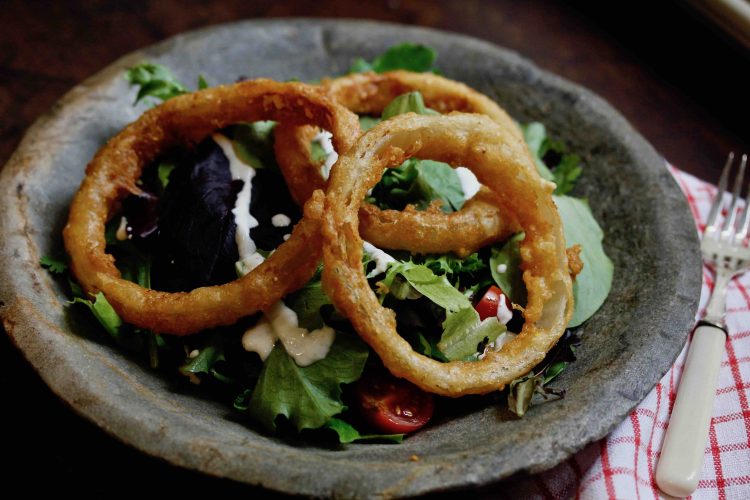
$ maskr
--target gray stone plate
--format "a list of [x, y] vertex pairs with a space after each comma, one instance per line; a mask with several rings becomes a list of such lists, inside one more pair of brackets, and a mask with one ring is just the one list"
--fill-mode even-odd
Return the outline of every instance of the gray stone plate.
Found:
[[[78, 412], [124, 442], [174, 464], [284, 492], [323, 496], [400, 496], [484, 484], [523, 470], [531, 472], [545, 470], [612, 430], [649, 391], [670, 366], [687, 337], [697, 305], [701, 277], [697, 235], [686, 203], [659, 155], [613, 108], [590, 92], [541, 70], [513, 53], [474, 39], [425, 29], [356, 21], [284, 20], [230, 24], [185, 34], [121, 59], [73, 89], [31, 128], [1, 174], [0, 191], [0, 311], [8, 333], [52, 390]], [[457, 416], [439, 421], [398, 445], [356, 444], [336, 449], [286, 441], [262, 433], [252, 424], [235, 417], [228, 405], [193, 394], [178, 393], [165, 380], [101, 341], [78, 316], [67, 312], [62, 291], [37, 263], [41, 255], [62, 253], [60, 234], [71, 197], [84, 175], [84, 167], [100, 146], [144, 109], [133, 108], [134, 94], [122, 77], [123, 69], [144, 59], [168, 65], [183, 82], [194, 83], [201, 72], [212, 82], [234, 82], [239, 76], [305, 80], [344, 73], [355, 56], [371, 58], [398, 41], [418, 41], [436, 48], [443, 74], [465, 82], [492, 97], [520, 121], [538, 120], [583, 158], [585, 172], [575, 194], [587, 197], [606, 234], [605, 246], [616, 267], [613, 290], [603, 308], [580, 331], [584, 340], [577, 360], [555, 384], [568, 390], [564, 400], [533, 407], [522, 421], [514, 418], [498, 404], [476, 404]]]

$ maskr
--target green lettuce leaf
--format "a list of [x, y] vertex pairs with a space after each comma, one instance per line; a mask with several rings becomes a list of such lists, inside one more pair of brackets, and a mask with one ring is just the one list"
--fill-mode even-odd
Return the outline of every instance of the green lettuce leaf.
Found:
[[381, 120], [386, 120], [392, 117], [410, 112], [423, 115], [439, 115], [437, 111], [430, 109], [425, 106], [422, 94], [418, 90], [400, 95], [391, 101], [384, 109], [381, 116]]
[[68, 265], [63, 261], [50, 256], [42, 256], [39, 262], [41, 266], [49, 271], [50, 273], [60, 275], [64, 274], [68, 270]]
[[[577, 155], [567, 154], [565, 146], [561, 143], [552, 141], [548, 138], [545, 126], [538, 122], [532, 122], [522, 127], [525, 139], [533, 156], [539, 172], [542, 177], [555, 183], [556, 187], [555, 194], [560, 195], [567, 194], [574, 188], [575, 182], [581, 174], [580, 159]], [[549, 154], [559, 159], [556, 163], [548, 166], [544, 159]]]
[[367, 346], [354, 336], [339, 332], [326, 358], [306, 367], [299, 367], [280, 344], [276, 345], [266, 360], [249, 402], [248, 411], [254, 418], [269, 430], [275, 429], [277, 416], [284, 415], [298, 430], [319, 428], [325, 425], [331, 418], [344, 410], [345, 406], [341, 400], [341, 384], [354, 382], [360, 377], [368, 355]]
[[390, 266], [383, 281], [386, 288], [390, 288], [397, 276], [401, 276], [417, 291], [439, 306], [449, 312], [456, 312], [467, 307], [471, 308], [471, 302], [458, 290], [451, 285], [445, 276], [438, 276], [426, 266], [407, 262], [400, 262]]
[[284, 299], [285, 304], [297, 314], [299, 326], [310, 331], [324, 327], [324, 322], [320, 310], [324, 305], [328, 305], [332, 303], [330, 299], [324, 291], [320, 279], [318, 278], [310, 281], [301, 289], [291, 294]]
[[198, 355], [194, 358], [191, 359], [180, 367], [179, 371], [184, 374], [192, 373], [197, 374], [201, 373], [210, 374], [214, 366], [218, 361], [225, 360], [223, 349], [217, 345], [209, 345], [199, 350]]
[[326, 423], [326, 427], [334, 431], [337, 435], [340, 443], [349, 443], [357, 441], [371, 441], [375, 440], [396, 443], [400, 443], [403, 441], [405, 434], [360, 434], [358, 430], [348, 423], [343, 420], [336, 418], [332, 418]]
[[400, 69], [416, 72], [421, 72], [434, 71], [433, 65], [438, 54], [432, 49], [423, 45], [405, 42], [391, 47], [387, 51], [370, 62], [360, 58], [355, 59], [350, 69], [349, 73], [354, 73], [372, 71], [379, 73]]
[[[580, 343], [580, 339], [568, 329], [558, 342], [547, 354], [542, 362], [531, 372], [511, 382], [507, 401], [509, 410], [521, 417], [525, 414], [529, 406], [538, 402], [543, 402], [550, 399], [550, 397], [560, 398], [564, 396], [564, 390], [560, 391], [547, 387], [549, 383], [561, 374], [571, 362], [575, 361], [575, 349]], [[534, 399], [536, 395], [541, 396]]]
[[209, 85], [204, 75], [200, 74], [198, 78], [198, 90], [201, 90], [209, 88]]
[[557, 186], [555, 190], [555, 194], [562, 195], [569, 193], [575, 187], [575, 182], [581, 174], [582, 170], [580, 166], [580, 160], [578, 156], [574, 155], [563, 155], [559, 163], [552, 172], [554, 177], [553, 181]]
[[360, 115], [359, 118], [360, 127], [362, 131], [366, 131], [372, 128], [378, 124], [382, 120], [379, 118], [366, 115]]
[[[524, 233], [518, 233], [503, 243], [492, 247], [490, 259], [489, 263], [492, 276], [495, 282], [514, 303], [522, 305], [526, 303], [526, 290], [525, 285], [522, 279], [522, 272], [520, 267], [521, 261], [519, 247], [520, 243], [524, 238]], [[506, 269], [502, 274], [497, 270], [500, 265], [505, 265]]]
[[487, 268], [487, 263], [480, 258], [479, 253], [474, 253], [464, 258], [460, 258], [453, 254], [430, 254], [424, 257], [423, 264], [431, 269], [435, 274], [442, 275], [444, 274], [449, 276], [459, 274], [479, 274]]
[[163, 161], [158, 165], [157, 170], [157, 175], [162, 193], [166, 188], [169, 182], [170, 176], [172, 172], [176, 167], [176, 163], [169, 161]]
[[417, 331], [416, 334], [416, 342], [412, 346], [415, 351], [426, 356], [430, 357], [439, 361], [446, 362], [450, 360], [441, 352], [438, 346], [438, 340], [431, 337], [424, 336], [421, 332]]
[[329, 156], [318, 141], [311, 142], [310, 159], [316, 164], [323, 164], [328, 157]]
[[118, 341], [122, 340], [121, 337], [121, 331], [123, 324], [122, 320], [109, 303], [102, 292], [98, 292], [97, 294], [93, 295], [94, 301], [79, 297], [74, 298], [70, 303], [79, 303], [85, 305], [92, 313], [108, 334]]
[[507, 401], [509, 410], [519, 417], [523, 417], [531, 404], [534, 395], [543, 391], [544, 377], [540, 374], [538, 375], [531, 374], [514, 380], [510, 383]]
[[402, 210], [409, 204], [413, 205], [419, 210], [424, 210], [435, 200], [441, 200], [441, 209], [447, 213], [459, 210], [465, 202], [463, 190], [458, 176], [453, 168], [442, 162], [412, 158], [407, 160], [400, 167], [388, 169], [373, 190], [372, 194], [367, 201], [376, 205], [382, 209], [389, 209]]
[[231, 129], [229, 133], [236, 154], [241, 160], [255, 168], [272, 168], [276, 167], [276, 162], [273, 150], [273, 132], [276, 122], [270, 121], [260, 121], [256, 122], [234, 125]]
[[[465, 199], [462, 186], [458, 175], [450, 165], [441, 162], [411, 158], [398, 167], [387, 170], [373, 190], [372, 196], [367, 200], [383, 209], [390, 209], [402, 210], [409, 204], [415, 205], [417, 209], [424, 210], [435, 200], [441, 200], [441, 209], [447, 213], [459, 210], [463, 205]], [[418, 92], [411, 92], [399, 96], [389, 103], [382, 115], [383, 120], [408, 112], [414, 112], [420, 114], [438, 114], [437, 112], [425, 107], [422, 95]]]
[[524, 138], [533, 156], [540, 174], [544, 179], [552, 181], [554, 177], [552, 173], [542, 159], [544, 155], [547, 140], [546, 129], [542, 123], [536, 122], [532, 122], [522, 127]]
[[554, 196], [563, 224], [563, 228], [567, 246], [578, 244], [582, 246], [581, 256], [584, 266], [573, 285], [575, 304], [574, 314], [568, 326], [573, 327], [578, 326], [593, 315], [603, 303], [610, 292], [613, 276], [614, 266], [605, 253], [602, 245], [603, 233], [585, 200], [564, 196]]
[[132, 84], [140, 87], [135, 103], [137, 103], [146, 97], [150, 97], [164, 101], [176, 96], [187, 93], [188, 89], [176, 79], [169, 69], [162, 65], [150, 63], [142, 63], [127, 70], [125, 76], [128, 82]]
[[437, 346], [448, 360], [473, 360], [480, 343], [493, 342], [500, 335], [507, 331], [506, 327], [495, 318], [487, 318], [481, 322], [478, 312], [470, 306], [448, 315], [443, 325], [444, 331]]

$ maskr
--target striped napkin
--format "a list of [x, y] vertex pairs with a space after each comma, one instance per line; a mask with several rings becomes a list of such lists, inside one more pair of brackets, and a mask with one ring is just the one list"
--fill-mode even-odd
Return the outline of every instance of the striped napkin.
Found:
[[[665, 497], [658, 489], [655, 480], [655, 469], [675, 398], [687, 351], [687, 345], [672, 367], [651, 392], [611, 434], [601, 441], [591, 444], [568, 460], [548, 471], [534, 476], [514, 478], [502, 483], [503, 493], [513, 497], [536, 498], [581, 498], [656, 499]], [[727, 297], [727, 323], [730, 334], [722, 361], [713, 413], [701, 477], [698, 488], [690, 499], [750, 499], [750, 273], [730, 282]], [[703, 230], [716, 187], [670, 166], [670, 170], [685, 194], [699, 231]], [[704, 266], [702, 291], [698, 315], [702, 315], [713, 287], [713, 274]]]

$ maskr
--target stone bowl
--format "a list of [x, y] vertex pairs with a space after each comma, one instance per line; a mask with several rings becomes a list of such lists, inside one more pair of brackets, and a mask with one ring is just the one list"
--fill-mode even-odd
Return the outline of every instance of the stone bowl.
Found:
[[[516, 54], [472, 38], [432, 30], [371, 22], [310, 20], [239, 22], [184, 34], [124, 57], [74, 88], [32, 126], [0, 175], [0, 313], [8, 334], [53, 391], [80, 414], [125, 443], [177, 465], [287, 493], [342, 497], [403, 496], [488, 484], [519, 471], [536, 472], [552, 467], [587, 444], [606, 436], [641, 401], [673, 363], [691, 327], [698, 302], [701, 281], [698, 237], [686, 202], [660, 156], [609, 104], [589, 91], [539, 69]], [[583, 158], [584, 174], [574, 194], [587, 197], [605, 233], [605, 250], [616, 265], [612, 293], [600, 311], [578, 331], [583, 339], [577, 359], [554, 385], [568, 390], [565, 399], [533, 407], [523, 419], [516, 419], [498, 404], [482, 404], [419, 432], [400, 445], [359, 444], [330, 448], [272, 437], [234, 415], [225, 403], [175, 391], [168, 381], [91, 335], [90, 326], [66, 308], [63, 291], [38, 264], [41, 255], [62, 255], [61, 233], [71, 198], [83, 178], [85, 166], [102, 144], [145, 109], [133, 106], [134, 92], [122, 77], [124, 69], [145, 59], [169, 66], [181, 81], [194, 83], [202, 72], [211, 83], [232, 82], [240, 77], [308, 80], [344, 73], [356, 56], [371, 58], [398, 41], [422, 42], [438, 50], [438, 65], [445, 76], [463, 81], [496, 100], [521, 122], [537, 120], [546, 124], [550, 133]]]

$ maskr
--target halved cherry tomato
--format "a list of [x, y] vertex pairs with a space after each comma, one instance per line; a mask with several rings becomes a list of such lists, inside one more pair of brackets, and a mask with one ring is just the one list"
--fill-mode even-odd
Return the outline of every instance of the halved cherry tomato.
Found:
[[425, 425], [433, 415], [434, 407], [433, 395], [423, 391], [416, 386], [405, 380], [397, 378], [383, 371], [365, 373], [356, 386], [356, 396], [360, 412], [367, 422], [379, 431], [386, 433], [409, 433], [417, 430]]
[[497, 317], [498, 306], [501, 295], [503, 295], [506, 302], [506, 305], [510, 310], [511, 306], [510, 300], [508, 298], [499, 287], [492, 285], [488, 289], [479, 301], [474, 307], [479, 314], [481, 320], [491, 317]]

